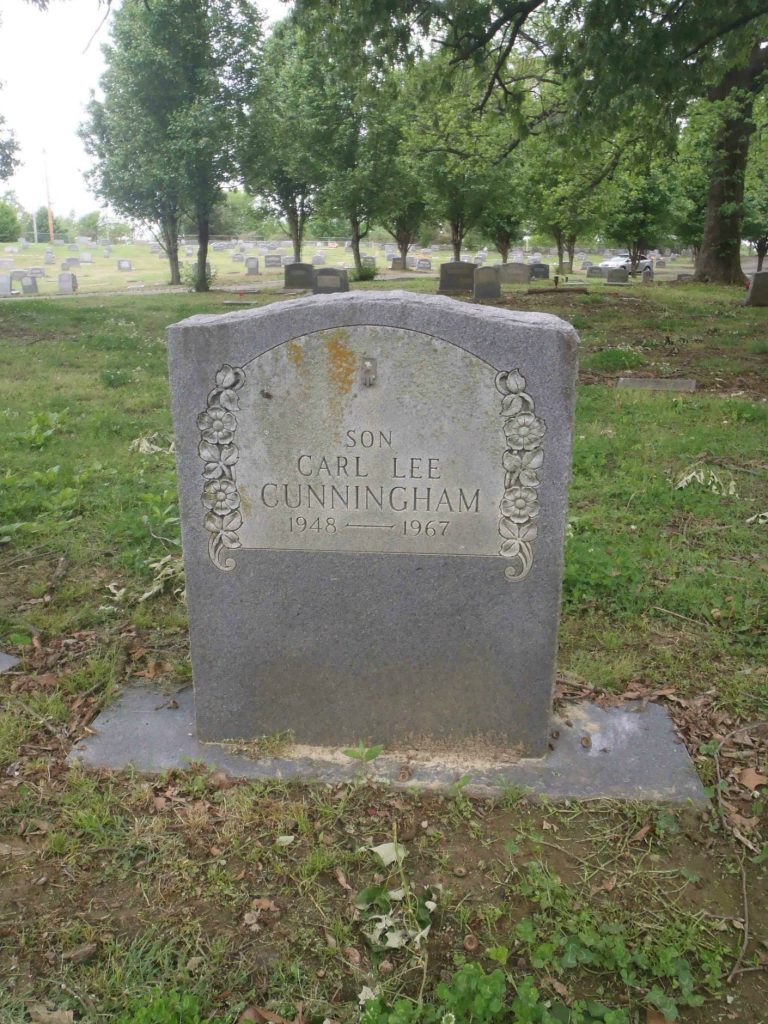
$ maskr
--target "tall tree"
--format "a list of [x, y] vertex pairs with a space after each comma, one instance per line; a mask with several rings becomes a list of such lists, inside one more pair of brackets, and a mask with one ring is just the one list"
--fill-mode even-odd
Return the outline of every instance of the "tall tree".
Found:
[[437, 38], [452, 55], [455, 66], [482, 61], [489, 67], [484, 103], [497, 93], [514, 100], [521, 80], [512, 59], [520, 44], [535, 38], [552, 69], [567, 79], [573, 105], [587, 121], [597, 110], [620, 118], [628, 106], [645, 97], [649, 106], [673, 116], [681, 114], [692, 97], [702, 97], [719, 105], [723, 117], [713, 143], [704, 231], [697, 258], [697, 277], [725, 283], [743, 282], [739, 259], [745, 169], [752, 126], [750, 114], [754, 98], [765, 88], [768, 65], [768, 0], [741, 0], [735, 8], [716, 0], [653, 0], [639, 4], [619, 0], [501, 0], [496, 4], [480, 0], [313, 0], [296, 0], [298, 11], [334, 6], [349, 35], [360, 35], [401, 55], [410, 50], [414, 27]]
[[658, 244], [669, 228], [671, 199], [664, 171], [657, 165], [637, 158], [637, 151], [631, 151], [630, 158], [617, 173], [601, 205], [601, 226], [603, 235], [626, 249], [630, 256], [633, 271], [637, 268], [639, 257]]
[[155, 0], [150, 4], [125, 4], [114, 13], [111, 44], [105, 48], [107, 69], [102, 79], [103, 100], [92, 98], [82, 133], [87, 149], [96, 160], [90, 177], [96, 192], [122, 214], [157, 226], [170, 263], [172, 283], [179, 283], [178, 239], [179, 221], [185, 210], [194, 218], [198, 239], [196, 290], [208, 290], [206, 267], [211, 213], [234, 169], [233, 155], [247, 97], [252, 89], [260, 52], [261, 17], [248, 0]]
[[768, 96], [763, 95], [756, 107], [755, 116], [756, 128], [752, 143], [745, 181], [745, 204], [744, 237], [755, 246], [757, 257], [757, 270], [762, 271], [768, 250]]
[[318, 189], [322, 181], [322, 162], [320, 158], [323, 144], [322, 118], [317, 110], [322, 98], [319, 93], [312, 44], [306, 33], [287, 18], [276, 25], [264, 48], [264, 60], [261, 74], [249, 101], [248, 117], [240, 143], [238, 157], [241, 176], [249, 192], [262, 198], [270, 210], [280, 219], [293, 246], [295, 260], [300, 261], [306, 224], [313, 212]]

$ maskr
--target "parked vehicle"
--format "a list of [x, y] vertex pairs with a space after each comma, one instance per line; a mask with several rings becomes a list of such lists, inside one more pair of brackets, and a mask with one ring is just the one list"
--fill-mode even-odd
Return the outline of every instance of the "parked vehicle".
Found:
[[[627, 253], [622, 253], [601, 262], [599, 266], [605, 269], [622, 269], [631, 270], [631, 256]], [[653, 260], [645, 255], [638, 258], [637, 270], [640, 274], [647, 268], [653, 270]]]

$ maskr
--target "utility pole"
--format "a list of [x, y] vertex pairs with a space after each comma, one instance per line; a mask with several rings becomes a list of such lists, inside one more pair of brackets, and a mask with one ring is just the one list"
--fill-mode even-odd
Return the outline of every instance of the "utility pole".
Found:
[[49, 239], [52, 245], [54, 241], [54, 224], [51, 203], [46, 154], [46, 150], [43, 148], [43, 161], [45, 181], [48, 219]]

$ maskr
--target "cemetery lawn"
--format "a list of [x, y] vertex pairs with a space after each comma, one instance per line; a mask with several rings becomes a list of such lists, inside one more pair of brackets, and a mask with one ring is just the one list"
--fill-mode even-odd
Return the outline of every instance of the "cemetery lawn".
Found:
[[[195, 767], [157, 779], [68, 768], [65, 754], [119, 687], [153, 681], [162, 701], [190, 682], [164, 342], [164, 326], [196, 312], [224, 312], [225, 293], [0, 302], [0, 649], [21, 657], [21, 665], [0, 679], [0, 1024], [34, 1021], [173, 1021], [168, 992], [187, 994], [204, 1021], [235, 1022], [246, 1007], [260, 1007], [244, 1020], [356, 1021], [358, 995], [366, 985], [385, 1000], [429, 998], [463, 963], [503, 972], [509, 1001], [517, 988], [517, 1020], [660, 1024], [662, 1020], [765, 1022], [768, 1003], [768, 839], [765, 834], [768, 763], [768, 310], [741, 307], [736, 290], [693, 286], [611, 289], [601, 283], [587, 295], [527, 293], [505, 287], [502, 306], [557, 313], [577, 326], [583, 340], [560, 642], [558, 701], [653, 699], [667, 706], [714, 800], [708, 812], [611, 803], [546, 804], [512, 791], [495, 803], [466, 797], [461, 779], [448, 796], [395, 792], [360, 782], [332, 788], [235, 781]], [[615, 388], [617, 376], [695, 377], [696, 394], [655, 394]], [[130, 1010], [164, 992], [167, 1009], [141, 1019]], [[370, 848], [395, 842], [399, 856], [386, 867]], [[434, 292], [434, 279], [395, 285]], [[260, 304], [283, 297], [276, 288], [253, 296]]]

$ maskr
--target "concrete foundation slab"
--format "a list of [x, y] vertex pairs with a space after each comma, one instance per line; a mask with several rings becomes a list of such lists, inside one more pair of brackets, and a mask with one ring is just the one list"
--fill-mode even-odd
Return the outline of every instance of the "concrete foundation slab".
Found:
[[282, 756], [252, 758], [236, 752], [237, 745], [198, 742], [194, 730], [193, 695], [191, 688], [169, 696], [148, 688], [127, 688], [115, 704], [100, 714], [92, 725], [93, 733], [71, 750], [69, 761], [91, 767], [120, 769], [130, 766], [150, 774], [201, 762], [236, 777], [312, 781], [331, 784], [354, 779], [363, 769], [369, 778], [402, 788], [447, 789], [465, 776], [470, 776], [464, 791], [472, 795], [499, 795], [510, 787], [521, 787], [552, 799], [585, 799], [606, 798], [682, 803], [707, 804], [705, 793], [692, 763], [665, 710], [659, 705], [634, 703], [608, 710], [586, 703], [572, 704], [552, 722], [550, 753], [542, 759], [506, 760], [502, 753], [443, 750], [425, 754], [415, 751], [385, 752], [364, 769], [337, 749], [312, 747], [288, 747]]

